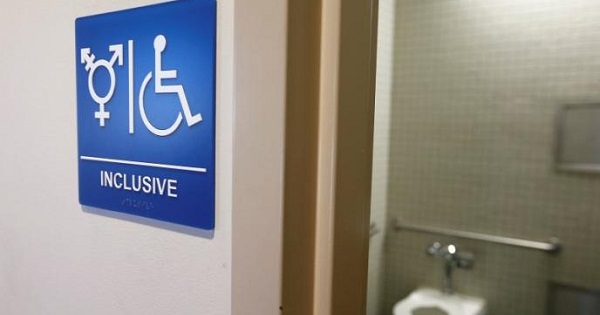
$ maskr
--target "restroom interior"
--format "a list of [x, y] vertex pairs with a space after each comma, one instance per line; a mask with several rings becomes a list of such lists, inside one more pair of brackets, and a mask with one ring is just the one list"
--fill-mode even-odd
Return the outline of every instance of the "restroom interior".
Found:
[[[437, 241], [474, 254], [474, 267], [470, 270], [454, 270], [453, 285], [457, 293], [483, 298], [486, 302], [486, 314], [588, 314], [573, 308], [558, 312], [556, 288], [569, 288], [589, 298], [589, 314], [600, 314], [594, 307], [600, 283], [600, 173], [561, 171], [556, 167], [557, 116], [565, 105], [600, 103], [600, 1], [589, 0], [379, 0], [378, 44], [371, 216], [373, 231], [370, 242], [367, 315], [391, 314], [395, 304], [420, 287], [439, 289], [442, 285], [443, 263], [425, 253], [426, 248]], [[537, 250], [462, 238], [394, 229], [394, 222], [399, 219], [410, 224], [540, 241], [555, 237], [560, 238], [561, 250], [555, 254]]]

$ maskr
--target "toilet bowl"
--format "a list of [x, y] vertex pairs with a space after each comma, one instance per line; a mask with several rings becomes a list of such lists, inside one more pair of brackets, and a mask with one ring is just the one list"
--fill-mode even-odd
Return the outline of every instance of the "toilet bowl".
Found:
[[409, 296], [395, 304], [393, 311], [393, 315], [412, 315], [427, 314], [460, 315], [485, 315], [485, 301], [480, 298], [473, 297], [456, 294], [449, 294], [443, 293], [437, 290], [425, 288], [422, 288], [412, 292]]

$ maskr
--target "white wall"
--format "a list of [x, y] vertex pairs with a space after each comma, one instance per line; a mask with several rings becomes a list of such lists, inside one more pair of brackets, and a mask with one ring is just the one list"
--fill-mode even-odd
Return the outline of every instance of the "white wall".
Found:
[[233, 304], [232, 308], [233, 314], [271, 315], [280, 314], [281, 296], [283, 200], [283, 173], [284, 153], [287, 25], [287, 1], [275, 0], [240, 0], [235, 3], [235, 98], [235, 114], [233, 172], [233, 207], [235, 211], [233, 218]]
[[149, 0], [31, 1], [5, 0], [0, 5], [0, 37], [2, 41], [0, 52], [0, 131], [2, 142], [0, 163], [0, 314], [231, 314], [232, 221], [231, 204], [231, 174], [232, 91], [233, 0], [220, 0], [218, 93], [219, 127], [218, 205], [215, 237], [211, 240], [131, 222], [83, 212], [77, 201], [77, 179], [74, 21], [76, 17], [157, 2]]
[[367, 315], [378, 315], [381, 311], [381, 303], [383, 299], [384, 280], [385, 275], [384, 264], [386, 223], [387, 219], [387, 197], [389, 160], [391, 111], [392, 101], [393, 61], [394, 40], [395, 0], [379, 0], [377, 63], [373, 151], [373, 165], [371, 203], [371, 223], [374, 223], [379, 232], [370, 238], [367, 298]]

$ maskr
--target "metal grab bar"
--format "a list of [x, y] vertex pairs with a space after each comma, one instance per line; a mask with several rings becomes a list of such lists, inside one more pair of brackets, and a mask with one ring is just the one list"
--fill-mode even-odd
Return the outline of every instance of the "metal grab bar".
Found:
[[400, 218], [397, 218], [394, 227], [395, 230], [403, 230], [429, 233], [448, 236], [477, 240], [526, 248], [540, 250], [552, 253], [560, 252], [561, 246], [559, 239], [554, 237], [550, 239], [546, 242], [525, 240], [521, 239], [499, 236], [485, 234], [481, 233], [462, 231], [433, 227], [425, 226], [403, 222]]

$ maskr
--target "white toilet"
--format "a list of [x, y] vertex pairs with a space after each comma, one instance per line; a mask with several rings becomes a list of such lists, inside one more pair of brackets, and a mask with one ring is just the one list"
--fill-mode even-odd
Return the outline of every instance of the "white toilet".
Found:
[[485, 301], [480, 298], [473, 297], [456, 294], [449, 294], [443, 293], [437, 290], [425, 288], [422, 288], [412, 292], [408, 297], [396, 303], [393, 309], [393, 315], [410, 315], [419, 314], [422, 310], [433, 309], [438, 309], [439, 311], [430, 313], [449, 315], [485, 315]]

